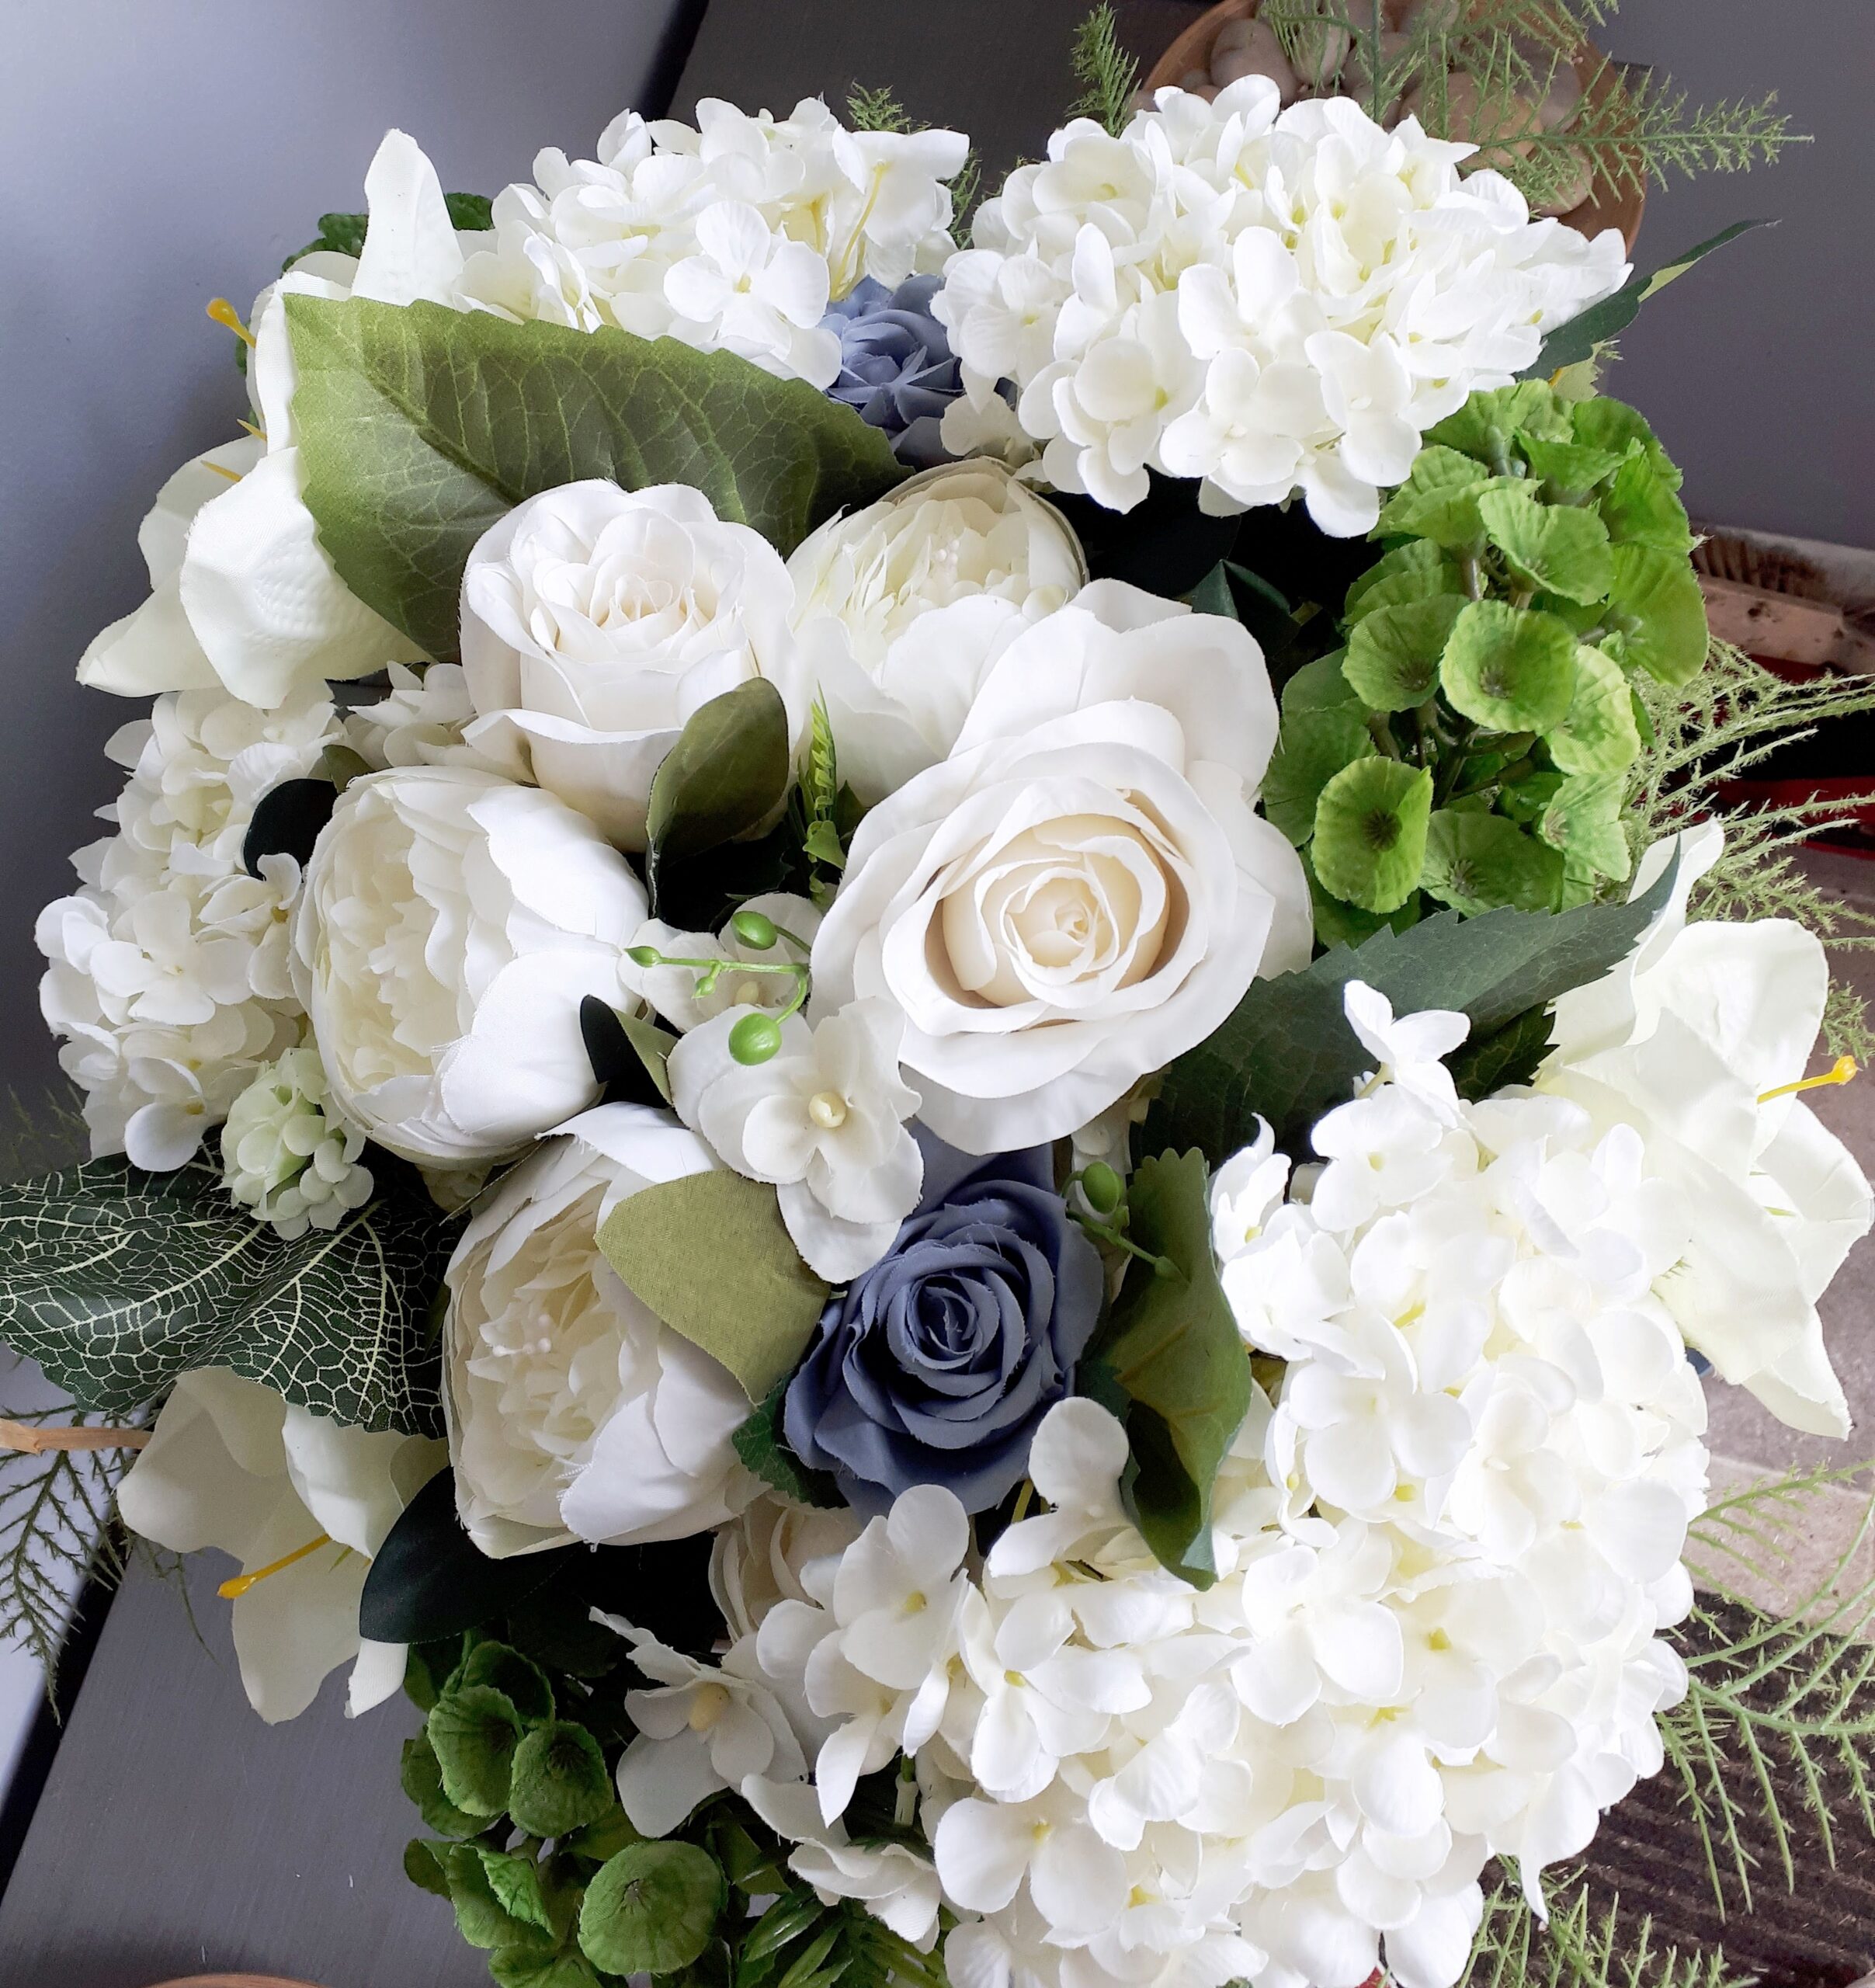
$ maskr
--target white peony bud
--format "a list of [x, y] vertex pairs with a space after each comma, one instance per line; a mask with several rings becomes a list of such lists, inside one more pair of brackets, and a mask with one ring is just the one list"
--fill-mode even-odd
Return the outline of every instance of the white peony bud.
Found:
[[363, 1132], [344, 1123], [330, 1097], [328, 1082], [315, 1049], [294, 1048], [259, 1073], [233, 1104], [221, 1135], [221, 1152], [231, 1198], [291, 1241], [311, 1229], [334, 1229], [346, 1214], [364, 1205], [373, 1193], [373, 1174], [359, 1159], [366, 1143]]

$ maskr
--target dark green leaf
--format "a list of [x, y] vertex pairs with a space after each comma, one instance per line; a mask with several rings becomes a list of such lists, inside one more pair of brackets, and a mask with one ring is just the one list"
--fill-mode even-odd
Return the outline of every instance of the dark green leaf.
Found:
[[259, 860], [268, 854], [288, 854], [303, 867], [310, 860], [316, 839], [331, 817], [338, 794], [337, 787], [326, 779], [306, 778], [283, 780], [262, 795], [253, 810], [242, 849], [243, 866], [251, 877], [260, 877]]
[[603, 1862], [630, 1845], [644, 1840], [630, 1823], [622, 1807], [616, 1803], [602, 1817], [570, 1834], [560, 1847], [570, 1854]]
[[679, 739], [654, 775], [648, 801], [647, 875], [655, 910], [665, 916], [660, 901], [666, 868], [676, 862], [702, 856], [753, 832], [772, 816], [786, 791], [790, 773], [788, 717], [780, 693], [767, 679], [756, 677], [701, 706], [686, 723]]
[[625, 1199], [608, 1217], [597, 1238], [602, 1253], [628, 1288], [672, 1329], [727, 1368], [753, 1402], [759, 1402], [797, 1364], [830, 1295], [829, 1287], [804, 1265], [782, 1220], [773, 1187], [725, 1170], [714, 1170], [654, 1184]]
[[603, 1089], [603, 1103], [632, 1103], [659, 1108], [669, 1106], [671, 1095], [667, 1066], [668, 1053], [679, 1038], [644, 1018], [617, 1010], [595, 995], [582, 998], [579, 1013], [582, 1041], [595, 1079]]
[[489, 1971], [496, 1988], [599, 1988], [599, 1977], [583, 1957], [575, 1953], [556, 1952], [535, 1945], [502, 1947], [490, 1955]]
[[425, 1325], [458, 1227], [436, 1208], [413, 1169], [373, 1156], [380, 1192], [335, 1229], [288, 1242], [230, 1203], [218, 1156], [207, 1151], [171, 1173], [145, 1173], [120, 1157], [92, 1161], [38, 1180], [0, 1185], [0, 1336], [90, 1409], [127, 1412], [162, 1395], [183, 1371], [220, 1365], [276, 1389], [290, 1402], [360, 1428], [441, 1434], [436, 1361]]
[[1323, 885], [1334, 895], [1370, 912], [1388, 913], [1404, 903], [1418, 883], [1433, 789], [1429, 771], [1375, 756], [1357, 759], [1333, 776], [1323, 787], [1318, 802], [1311, 853], [1315, 871]]
[[437, 1846], [420, 1837], [407, 1842], [403, 1855], [403, 1867], [407, 1877], [413, 1885], [446, 1900], [451, 1896], [447, 1877], [437, 1857]]
[[1210, 1500], [1217, 1469], [1247, 1412], [1252, 1394], [1249, 1358], [1217, 1277], [1212, 1255], [1207, 1168], [1200, 1153], [1189, 1152], [1146, 1159], [1134, 1175], [1129, 1194], [1130, 1239], [1172, 1266], [1159, 1271], [1136, 1260], [1089, 1356], [1126, 1400], [1124, 1420], [1132, 1455], [1122, 1487], [1130, 1517], [1161, 1564], [1197, 1587], [1209, 1587], [1217, 1578], [1210, 1534]]
[[471, 1814], [455, 1806], [445, 1793], [439, 1762], [426, 1729], [403, 1743], [400, 1778], [402, 1791], [418, 1808], [424, 1825], [439, 1837], [464, 1840], [480, 1834], [488, 1826], [487, 1816]]
[[536, 1663], [499, 1640], [491, 1639], [477, 1642], [466, 1656], [450, 1682], [450, 1688], [459, 1690], [468, 1686], [488, 1685], [499, 1691], [509, 1700], [526, 1727], [536, 1727], [553, 1719], [555, 1694], [546, 1674]]
[[513, 1760], [509, 1807], [515, 1825], [529, 1834], [545, 1839], [561, 1837], [605, 1817], [614, 1805], [613, 1784], [599, 1743], [582, 1726], [568, 1722], [555, 1722], [540, 1727], [524, 1738]]
[[287, 328], [299, 377], [293, 408], [305, 495], [325, 547], [352, 590], [435, 657], [457, 652], [459, 583], [469, 550], [490, 525], [525, 498], [576, 480], [604, 477], [630, 490], [673, 481], [702, 489], [723, 520], [751, 525], [785, 554], [835, 512], [870, 502], [905, 477], [881, 432], [800, 381], [780, 381], [728, 352], [700, 353], [672, 338], [644, 340], [609, 327], [590, 332], [539, 322], [514, 325], [486, 313], [296, 296], [286, 301]]
[[734, 1433], [733, 1444], [742, 1463], [759, 1478], [795, 1504], [829, 1509], [843, 1508], [846, 1503], [832, 1475], [806, 1467], [788, 1447], [782, 1434], [782, 1417], [788, 1381], [779, 1381], [754, 1413]]
[[457, 191], [447, 193], [444, 197], [450, 224], [457, 231], [467, 232], [485, 232], [492, 227], [492, 202], [490, 196]]
[[596, 1965], [614, 1974], [668, 1973], [687, 1965], [704, 1950], [727, 1899], [721, 1870], [704, 1851], [682, 1842], [645, 1842], [622, 1850], [595, 1874], [587, 1889], [578, 1920], [580, 1947]]
[[1144, 1129], [1148, 1148], [1197, 1146], [1217, 1166], [1254, 1138], [1258, 1114], [1269, 1121], [1286, 1150], [1305, 1155], [1310, 1129], [1323, 1113], [1349, 1097], [1354, 1079], [1373, 1062], [1345, 1021], [1342, 991], [1349, 980], [1360, 979], [1386, 994], [1399, 1015], [1436, 1009], [1464, 1010], [1481, 1040], [1533, 1007], [1604, 975], [1623, 959], [1670, 894], [1676, 866], [1672, 866], [1643, 896], [1628, 904], [1590, 905], [1556, 915], [1499, 910], [1468, 920], [1448, 911], [1401, 933], [1383, 930], [1357, 948], [1336, 948], [1301, 971], [1255, 982], [1234, 1013], [1208, 1041], [1170, 1065]]
[[1538, 1004], [1481, 1041], [1467, 1042], [1447, 1060], [1460, 1097], [1474, 1103], [1510, 1086], [1530, 1084], [1547, 1052], [1554, 1029], [1554, 1018], [1549, 1005]]
[[591, 1620], [591, 1604], [578, 1580], [582, 1558], [590, 1572], [591, 1555], [575, 1555], [549, 1584], [524, 1597], [506, 1616], [505, 1640], [550, 1671], [563, 1671], [572, 1677], [590, 1680], [606, 1676], [623, 1660], [627, 1647], [614, 1632]]

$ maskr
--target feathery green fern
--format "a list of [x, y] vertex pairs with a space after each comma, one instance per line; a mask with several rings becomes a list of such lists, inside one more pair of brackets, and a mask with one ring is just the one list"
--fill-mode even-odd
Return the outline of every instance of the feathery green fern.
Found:
[[1120, 45], [1113, 9], [1107, 0], [1102, 0], [1080, 23], [1073, 40], [1071, 61], [1074, 76], [1082, 92], [1070, 106], [1071, 116], [1092, 118], [1116, 136], [1125, 129], [1134, 113], [1133, 99], [1139, 83], [1139, 64]]
[[1656, 1946], [1650, 1917], [1622, 1911], [1618, 1895], [1599, 1903], [1580, 1876], [1571, 1875], [1545, 1885], [1550, 1923], [1540, 1926], [1518, 1886], [1505, 1880], [1488, 1892], [1470, 1960], [1458, 1988], [1742, 1988], [1745, 1977], [1734, 1972], [1719, 1952], [1682, 1953], [1672, 1946]]

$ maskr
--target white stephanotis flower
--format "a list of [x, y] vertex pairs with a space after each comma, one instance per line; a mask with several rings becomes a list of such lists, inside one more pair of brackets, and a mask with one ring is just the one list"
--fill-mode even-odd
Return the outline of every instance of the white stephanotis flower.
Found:
[[[738, 964], [773, 968], [807, 963], [823, 913], [810, 899], [774, 891], [747, 899], [715, 934], [680, 930], [658, 919], [646, 919], [634, 933], [630, 951], [651, 947], [666, 958], [730, 963], [705, 992], [706, 974], [693, 967], [658, 964], [646, 967], [628, 959], [623, 972], [627, 983], [673, 1028], [684, 1034], [732, 1007], [777, 1010], [790, 1005], [797, 988], [794, 975], [783, 971], [736, 972]], [[775, 929], [775, 944], [759, 947], [740, 936], [738, 916], [747, 930], [750, 919], [766, 919]]]
[[661, 1112], [610, 1104], [581, 1115], [502, 1180], [464, 1230], [448, 1267], [443, 1390], [460, 1516], [482, 1551], [498, 1558], [580, 1539], [621, 1545], [686, 1537], [727, 1521], [755, 1488], [738, 1464], [729, 1439], [748, 1413], [748, 1399], [727, 1371], [668, 1328], [616, 1277], [599, 1250], [597, 1232], [615, 1206], [647, 1186], [707, 1170], [708, 1149]]
[[344, 1111], [381, 1144], [411, 1159], [459, 1167], [508, 1156], [585, 1108], [598, 1094], [578, 1024], [580, 999], [589, 994], [618, 1005], [623, 949], [647, 909], [643, 887], [623, 859], [586, 819], [550, 795], [470, 769], [418, 765], [358, 778], [342, 794], [311, 857], [294, 925], [294, 976], [335, 1095]]
[[370, 1434], [288, 1403], [271, 1388], [218, 1368], [182, 1375], [117, 1493], [118, 1510], [133, 1531], [176, 1552], [212, 1547], [235, 1556], [243, 1570], [232, 1609], [232, 1630], [244, 1687], [252, 1707], [269, 1724], [295, 1717], [311, 1703], [328, 1672], [350, 1661], [347, 1715], [356, 1715], [395, 1694], [404, 1681], [405, 1646], [360, 1641], [358, 1605], [370, 1563], [408, 1500], [447, 1460], [442, 1443], [391, 1430]]
[[800, 669], [825, 705], [843, 779], [870, 805], [950, 752], [990, 666], [1023, 627], [1064, 604], [1086, 582], [1086, 566], [1076, 538], [1062, 516], [991, 461], [941, 465], [912, 478], [870, 507], [828, 520], [800, 544], [790, 559]]
[[665, 274], [665, 294], [676, 315], [671, 334], [704, 349], [726, 348], [782, 377], [798, 377], [825, 387], [838, 374], [839, 335], [821, 326], [829, 301], [829, 273], [825, 257], [773, 228], [759, 210], [742, 201], [722, 200], [695, 218], [693, 252], [675, 262]]
[[1073, 1132], [1219, 1025], [1257, 975], [1302, 964], [1311, 944], [1306, 886], [1295, 852], [1253, 810], [1276, 732], [1275, 704], [1255, 643], [1235, 621], [1198, 614], [1116, 582], [1100, 582], [1017, 637], [994, 664], [950, 754], [873, 809], [856, 831], [842, 885], [814, 946], [815, 996], [824, 1003], [883, 997], [907, 1018], [902, 1064], [922, 1097], [921, 1118], [946, 1142], [970, 1152], [1007, 1151]]
[[371, 221], [358, 259], [323, 251], [304, 259], [259, 294], [252, 315], [248, 381], [261, 436], [207, 452], [169, 479], [139, 536], [155, 589], [148, 602], [96, 638], [78, 665], [80, 682], [128, 696], [222, 684], [231, 694], [267, 709], [328, 679], [357, 678], [422, 652], [348, 589], [320, 544], [304, 496], [291, 408], [295, 375], [284, 308], [288, 296], [454, 304], [464, 258], [432, 165], [408, 136], [392, 130], [378, 148], [364, 182]]
[[1470, 1031], [1470, 1017], [1462, 1012], [1429, 1010], [1396, 1019], [1388, 997], [1359, 981], [1350, 981], [1344, 989], [1344, 1007], [1348, 1024], [1361, 1044], [1377, 1061], [1372, 1079], [1389, 1083], [1420, 1100], [1445, 1123], [1457, 1121], [1457, 1101], [1453, 1078], [1442, 1059], [1463, 1044]]
[[1259, 1116], [1257, 1138], [1227, 1161], [1213, 1176], [1210, 1191], [1213, 1247], [1220, 1264], [1227, 1264], [1257, 1239], [1273, 1212], [1283, 1204], [1290, 1178], [1290, 1159], [1276, 1150], [1273, 1129]]
[[[718, 520], [707, 495], [685, 485], [665, 485], [629, 492], [600, 478], [547, 490], [507, 513], [471, 549], [463, 579], [462, 667], [478, 721], [467, 729], [467, 742], [580, 810], [618, 846], [642, 850], [651, 779], [688, 720], [700, 706], [759, 676], [788, 689], [793, 586], [778, 554], [755, 530]], [[792, 714], [797, 733], [805, 711]]]
[[972, 245], [952, 257], [935, 308], [962, 363], [969, 405], [984, 408], [995, 382], [1013, 382], [1022, 428], [1041, 444], [1050, 481], [1126, 510], [1146, 495], [1148, 471], [1201, 480], [1200, 503], [1214, 513], [1279, 502], [1299, 491], [1322, 530], [1348, 537], [1371, 528], [1382, 488], [1405, 478], [1425, 429], [1457, 409], [1474, 388], [1505, 385], [1533, 362], [1545, 333], [1616, 289], [1628, 273], [1617, 231], [1588, 240], [1554, 221], [1532, 221], [1523, 197], [1496, 172], [1458, 173], [1470, 148], [1429, 138], [1411, 116], [1384, 130], [1351, 98], [1309, 99], [1282, 110], [1276, 85], [1254, 76], [1225, 87], [1212, 103], [1182, 90], [1162, 90], [1117, 138], [1085, 118], [1053, 134], [1046, 161], [1019, 167], [974, 217]]
[[693, 1029], [672, 1048], [668, 1062], [673, 1105], [680, 1117], [707, 1139], [726, 1165], [748, 1177], [775, 1183], [786, 1229], [810, 1267], [831, 1283], [846, 1282], [880, 1260], [918, 1201], [924, 1174], [922, 1154], [906, 1124], [918, 1108], [918, 1096], [898, 1076], [903, 1019], [884, 1000], [860, 1000], [824, 1015], [812, 1025], [795, 1015], [780, 1024], [780, 1048], [769, 1060], [747, 1065], [734, 1055], [734, 1034], [752, 1011], [731, 1009]]

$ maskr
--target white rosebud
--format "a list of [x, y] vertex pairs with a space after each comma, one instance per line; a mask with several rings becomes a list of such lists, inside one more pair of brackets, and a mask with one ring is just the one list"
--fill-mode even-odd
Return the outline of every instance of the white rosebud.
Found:
[[1001, 463], [977, 461], [940, 466], [914, 477], [870, 507], [825, 523], [797, 548], [788, 563], [797, 593], [795, 623], [804, 668], [827, 707], [842, 775], [864, 803], [873, 804], [947, 753], [993, 661], [1023, 627], [1062, 605], [1086, 582], [1086, 565], [1076, 537], [1060, 513], [1017, 481]]
[[460, 1166], [514, 1152], [593, 1102], [598, 1092], [581, 1035], [578, 1010], [584, 995], [620, 1003], [620, 958], [647, 909], [644, 889], [627, 864], [588, 822], [550, 795], [465, 768], [413, 766], [359, 778], [341, 796], [309, 863], [294, 929], [295, 976], [334, 1095], [345, 1114], [388, 1149], [413, 1160]]
[[232, 1105], [221, 1135], [221, 1152], [231, 1198], [291, 1241], [311, 1229], [333, 1229], [346, 1214], [364, 1205], [373, 1193], [373, 1174], [359, 1160], [365, 1143], [364, 1134], [339, 1117], [315, 1049], [297, 1047], [261, 1072]]
[[645, 1187], [709, 1170], [708, 1149], [662, 1113], [616, 1104], [585, 1114], [505, 1178], [463, 1235], [449, 1267], [443, 1391], [461, 1521], [483, 1551], [497, 1558], [578, 1538], [614, 1545], [681, 1538], [724, 1523], [755, 1489], [738, 1461], [730, 1438], [750, 1413], [748, 1399], [727, 1370], [664, 1324], [616, 1276], [599, 1252], [597, 1232], [616, 1206]]
[[759, 676], [787, 687], [792, 586], [780, 557], [755, 530], [717, 520], [706, 495], [685, 485], [661, 485], [630, 492], [595, 478], [550, 490], [519, 506], [485, 533], [470, 552], [464, 578], [463, 667], [478, 720], [467, 733], [469, 743], [580, 810], [619, 846], [642, 850], [651, 779], [689, 718], [702, 705]]
[[710, 1573], [711, 1593], [735, 1637], [752, 1634], [775, 1605], [785, 1599], [804, 1603], [811, 1599], [804, 1583], [803, 1571], [811, 1562], [840, 1555], [858, 1536], [862, 1522], [848, 1507], [811, 1508], [794, 1505], [765, 1492], [752, 1501], [735, 1521], [717, 1531], [713, 1546]]

